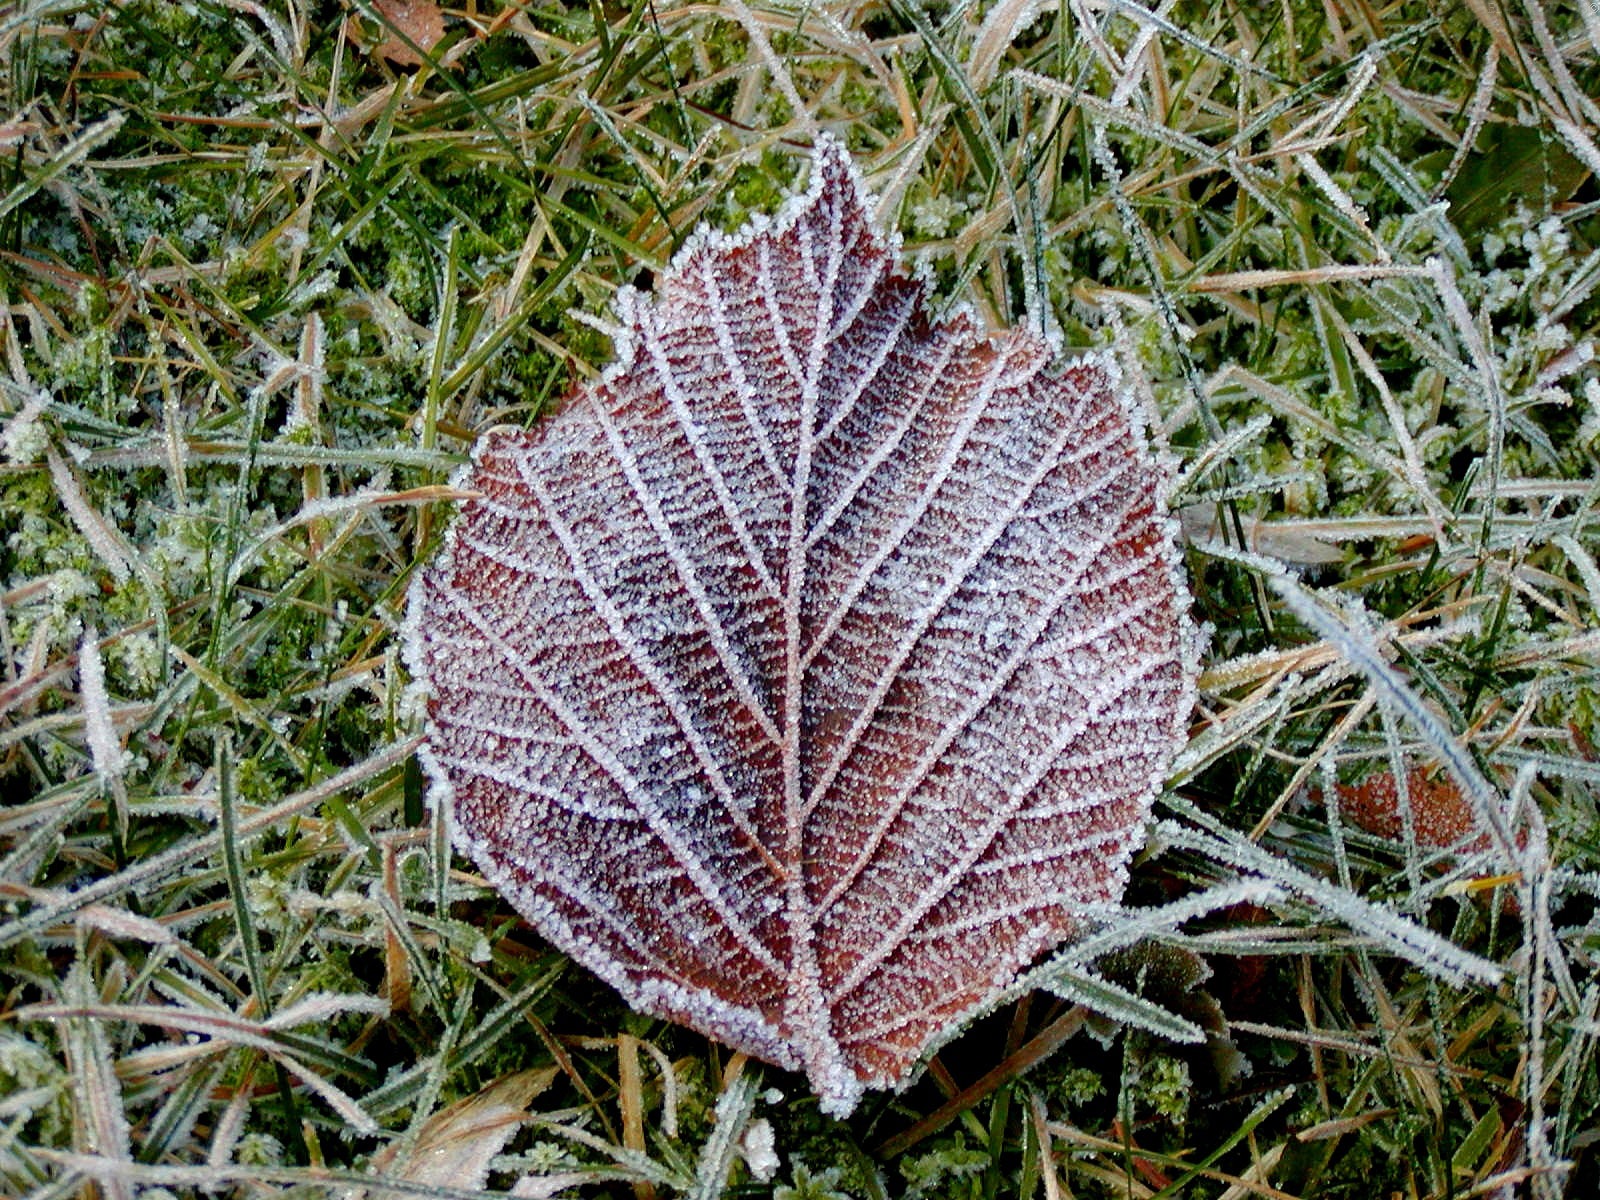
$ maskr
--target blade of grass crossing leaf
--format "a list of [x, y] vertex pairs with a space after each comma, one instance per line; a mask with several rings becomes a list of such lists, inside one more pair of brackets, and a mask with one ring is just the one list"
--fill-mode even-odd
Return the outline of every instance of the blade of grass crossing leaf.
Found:
[[1191, 1044], [1205, 1042], [1205, 1033], [1198, 1026], [1158, 1005], [1090, 972], [1063, 964], [1051, 972], [1047, 986], [1056, 995], [1123, 1024], [1140, 1028], [1169, 1040]]
[[1478, 769], [1469, 754], [1431, 710], [1404, 684], [1370, 641], [1326, 609], [1287, 574], [1275, 573], [1267, 580], [1309, 627], [1336, 645], [1354, 665], [1364, 673], [1425, 738], [1451, 771], [1481, 824], [1492, 835], [1498, 852], [1510, 863], [1518, 858], [1499, 794]]

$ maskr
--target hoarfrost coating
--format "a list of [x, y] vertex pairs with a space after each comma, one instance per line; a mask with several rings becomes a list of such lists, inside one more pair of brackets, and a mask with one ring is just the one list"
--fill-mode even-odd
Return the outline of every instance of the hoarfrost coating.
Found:
[[697, 234], [647, 296], [622, 297], [617, 363], [533, 431], [491, 430], [458, 482], [475, 492], [410, 594], [407, 663], [428, 696], [425, 765], [460, 847], [543, 935], [618, 988], [629, 1002], [809, 1077], [828, 1112], [850, 1112], [864, 1088], [903, 1085], [929, 1048], [1000, 993], [1030, 961], [1073, 935], [1088, 909], [1118, 900], [1155, 791], [1183, 735], [1196, 668], [1163, 471], [1144, 443], [1141, 418], [1108, 360], [1090, 356], [1053, 365], [1051, 344], [1029, 331], [988, 336], [967, 310], [937, 321], [885, 235], [845, 150], [822, 139], [807, 191], [739, 235]]

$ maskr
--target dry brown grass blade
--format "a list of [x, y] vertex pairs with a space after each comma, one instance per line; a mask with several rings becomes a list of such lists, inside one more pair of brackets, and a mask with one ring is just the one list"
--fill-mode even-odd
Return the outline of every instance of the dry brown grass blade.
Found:
[[[492, 1161], [527, 1119], [530, 1102], [549, 1087], [557, 1073], [555, 1067], [520, 1071], [502, 1078], [426, 1119], [410, 1141], [403, 1139], [390, 1144], [373, 1157], [371, 1168], [373, 1175], [414, 1184], [481, 1190], [487, 1179]], [[374, 1187], [368, 1195], [374, 1200], [397, 1200], [403, 1194]]]
[[[641, 1154], [646, 1151], [644, 1127], [644, 1105], [639, 1057], [639, 1040], [628, 1034], [620, 1034], [617, 1039], [618, 1069], [618, 1099], [622, 1120], [623, 1143], [626, 1148]], [[633, 1189], [637, 1200], [655, 1200], [656, 1192], [653, 1184], [643, 1179], [634, 1182]]]
[[1083, 1006], [1074, 1006], [1055, 1020], [975, 1082], [953, 1096], [932, 1113], [903, 1132], [885, 1140], [876, 1150], [879, 1157], [886, 1158], [902, 1153], [938, 1131], [994, 1093], [1000, 1086], [1024, 1072], [1054, 1052], [1081, 1028], [1089, 1012]]

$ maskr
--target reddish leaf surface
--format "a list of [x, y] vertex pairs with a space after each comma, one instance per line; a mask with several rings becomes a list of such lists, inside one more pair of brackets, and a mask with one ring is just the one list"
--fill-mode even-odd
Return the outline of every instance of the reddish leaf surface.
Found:
[[1193, 690], [1185, 609], [1159, 471], [1108, 361], [1090, 356], [1052, 367], [1049, 345], [1027, 332], [989, 338], [968, 313], [940, 323], [871, 220], [870, 203], [843, 149], [824, 141], [809, 190], [777, 217], [731, 238], [700, 234], [661, 277], [654, 298], [623, 294], [618, 362], [535, 430], [489, 432], [460, 483], [477, 491], [411, 594], [407, 660], [429, 694], [427, 768], [461, 847], [523, 915], [640, 1009], [680, 1021], [765, 1060], [807, 1072], [828, 1111], [849, 1112], [864, 1087], [898, 1085], [942, 1034], [1001, 992], [1021, 967], [1073, 934], [1090, 907], [1117, 900], [1152, 797], [1181, 737]]
[[373, 47], [372, 54], [403, 66], [422, 66], [426, 60], [422, 55], [432, 52], [445, 36], [444, 12], [432, 0], [373, 0], [375, 10], [391, 30], [381, 43]]
[[[1489, 848], [1490, 836], [1483, 830], [1471, 806], [1449, 774], [1442, 769], [1413, 766], [1406, 772], [1406, 792], [1412, 809], [1413, 827], [1417, 845], [1426, 848], [1449, 848], [1474, 835], [1463, 847], [1470, 852]], [[1404, 837], [1404, 820], [1394, 773], [1382, 769], [1356, 785], [1336, 784], [1340, 814], [1371, 834], [1397, 840]]]

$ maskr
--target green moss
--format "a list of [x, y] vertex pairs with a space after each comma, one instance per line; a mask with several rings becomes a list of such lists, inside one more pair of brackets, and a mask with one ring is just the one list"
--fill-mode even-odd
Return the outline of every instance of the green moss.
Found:
[[962, 1136], [941, 1138], [929, 1151], [909, 1156], [900, 1161], [899, 1171], [904, 1183], [904, 1194], [907, 1198], [949, 1200], [963, 1200], [981, 1195], [981, 1178], [991, 1162], [989, 1152], [969, 1145]]

